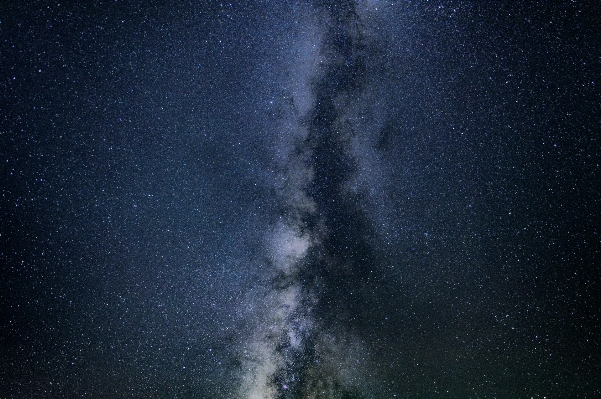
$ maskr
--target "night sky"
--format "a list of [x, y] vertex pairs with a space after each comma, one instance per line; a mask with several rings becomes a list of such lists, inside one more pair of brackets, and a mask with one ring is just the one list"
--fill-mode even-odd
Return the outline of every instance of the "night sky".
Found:
[[601, 4], [596, 1], [549, 1], [529, 2], [334, 0], [276, 1], [99, 1], [57, 2], [8, 0], [0, 4], [0, 398], [214, 398], [251, 399], [333, 398], [601, 398]]

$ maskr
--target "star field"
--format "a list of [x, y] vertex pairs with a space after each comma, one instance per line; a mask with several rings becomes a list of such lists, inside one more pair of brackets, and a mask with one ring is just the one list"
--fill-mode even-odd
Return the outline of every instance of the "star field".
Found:
[[0, 397], [198, 398], [596, 398], [601, 396], [601, 273], [601, 184], [600, 7], [593, 2], [572, 2], [486, 5], [468, 1], [320, 1], [176, 2], [7, 3], [0, 6], [0, 151], [2, 166], [0, 206]]

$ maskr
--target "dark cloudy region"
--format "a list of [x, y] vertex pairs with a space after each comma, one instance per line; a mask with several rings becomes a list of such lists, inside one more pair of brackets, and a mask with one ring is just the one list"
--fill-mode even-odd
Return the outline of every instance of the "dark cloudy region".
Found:
[[471, 2], [367, 1], [148, 2], [10, 3], [0, 5], [0, 148], [2, 167], [0, 206], [0, 397], [193, 398], [287, 399], [303, 398], [601, 398], [601, 103], [599, 75], [601, 68], [600, 6], [592, 2], [539, 2], [526, 5]]

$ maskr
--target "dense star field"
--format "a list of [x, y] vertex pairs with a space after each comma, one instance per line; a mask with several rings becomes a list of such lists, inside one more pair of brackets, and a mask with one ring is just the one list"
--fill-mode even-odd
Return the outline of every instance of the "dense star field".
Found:
[[257, 399], [320, 398], [601, 398], [601, 4], [594, 1], [550, 1], [528, 2], [330, 0], [300, 1], [112, 1], [5, 1], [0, 6], [0, 153], [2, 162], [0, 208], [0, 398], [210, 398]]

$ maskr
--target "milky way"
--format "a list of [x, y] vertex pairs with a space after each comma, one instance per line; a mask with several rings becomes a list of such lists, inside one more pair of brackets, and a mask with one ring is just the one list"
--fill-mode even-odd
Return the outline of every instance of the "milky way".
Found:
[[367, 168], [359, 150], [352, 145], [370, 132], [360, 120], [367, 116], [362, 101], [371, 102], [369, 80], [377, 61], [377, 43], [373, 43], [360, 11], [366, 16], [374, 10], [365, 7], [359, 9], [353, 2], [342, 4], [300, 7], [298, 19], [306, 24], [300, 30], [288, 85], [291, 89], [281, 106], [284, 110], [274, 129], [278, 131], [275, 148], [277, 163], [276, 189], [282, 210], [275, 225], [271, 227], [265, 237], [269, 268], [267, 273], [265, 310], [256, 321], [258, 326], [244, 347], [244, 377], [242, 395], [251, 398], [342, 397], [353, 392], [373, 393], [373, 384], [365, 380], [370, 373], [369, 356], [361, 341], [351, 330], [351, 324], [360, 316], [364, 291], [371, 283], [374, 261], [370, 245], [366, 240], [371, 228], [359, 204], [358, 193], [348, 188], [359, 167]]

